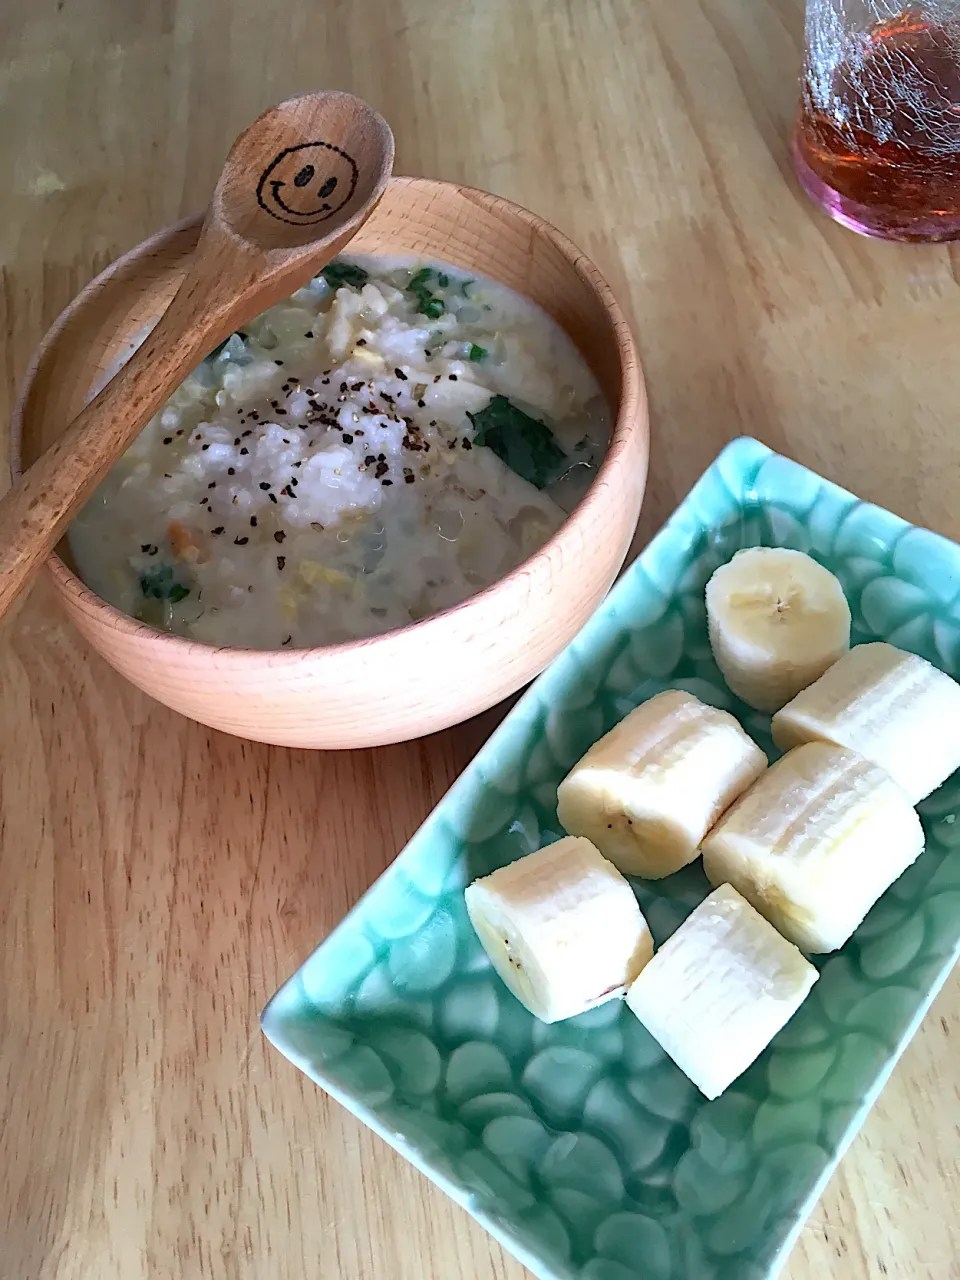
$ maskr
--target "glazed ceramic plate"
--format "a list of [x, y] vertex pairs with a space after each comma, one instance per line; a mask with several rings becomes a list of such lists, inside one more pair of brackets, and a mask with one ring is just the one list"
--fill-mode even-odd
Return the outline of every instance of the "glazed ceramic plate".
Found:
[[[822, 977], [799, 1012], [747, 1072], [718, 1100], [707, 1102], [624, 1006], [616, 1001], [566, 1023], [542, 1026], [508, 993], [491, 969], [467, 921], [461, 892], [470, 880], [558, 838], [556, 785], [588, 746], [640, 702], [666, 687], [680, 687], [732, 712], [773, 757], [768, 719], [733, 699], [717, 672], [707, 641], [703, 595], [710, 573], [744, 545], [780, 545], [808, 551], [840, 577], [853, 610], [855, 643], [880, 638], [924, 656], [954, 676], [960, 675], [960, 548], [859, 500], [750, 439], [728, 446], [572, 644], [525, 695], [396, 861], [272, 1001], [262, 1018], [265, 1032], [278, 1048], [464, 1206], [539, 1277], [599, 1280], [755, 1280], [772, 1275], [960, 951], [960, 781], [955, 777], [921, 805], [928, 849], [883, 897], [842, 952], [816, 959]], [[698, 864], [658, 883], [632, 882], [659, 945], [709, 891]]]

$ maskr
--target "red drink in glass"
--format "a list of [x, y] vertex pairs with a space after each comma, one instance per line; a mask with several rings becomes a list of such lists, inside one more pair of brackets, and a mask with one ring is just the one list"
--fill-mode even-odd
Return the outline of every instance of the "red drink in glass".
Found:
[[[960, 238], [960, 0], [908, 9], [886, 18], [872, 16], [879, 6], [862, 0], [808, 0], [806, 61], [799, 116], [793, 139], [794, 162], [800, 182], [810, 197], [838, 221], [863, 234], [904, 241], [939, 241]], [[851, 9], [872, 20], [855, 24]]]

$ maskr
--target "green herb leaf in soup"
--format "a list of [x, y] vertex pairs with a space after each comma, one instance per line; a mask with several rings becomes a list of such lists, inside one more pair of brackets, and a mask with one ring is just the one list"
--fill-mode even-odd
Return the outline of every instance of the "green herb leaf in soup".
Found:
[[513, 471], [539, 489], [543, 489], [558, 479], [570, 461], [545, 423], [531, 417], [513, 404], [507, 397], [498, 394], [493, 397], [484, 409], [475, 414], [467, 414], [476, 429], [475, 444], [488, 447]]
[[175, 580], [172, 567], [167, 564], [162, 564], [141, 574], [139, 582], [141, 592], [146, 599], [168, 600], [172, 603], [178, 603], [190, 595], [190, 588]]
[[365, 269], [355, 264], [338, 260], [334, 260], [322, 269], [320, 273], [329, 285], [335, 289], [345, 285], [360, 289], [367, 281], [370, 275]]
[[[426, 316], [430, 319], [437, 319], [445, 311], [443, 300], [433, 294], [430, 288], [430, 282], [435, 273], [431, 267], [423, 267], [414, 274], [407, 286], [407, 291], [413, 295], [417, 303], [418, 312]], [[446, 279], [449, 284], [449, 277], [442, 275]], [[443, 283], [441, 278], [438, 283]]]

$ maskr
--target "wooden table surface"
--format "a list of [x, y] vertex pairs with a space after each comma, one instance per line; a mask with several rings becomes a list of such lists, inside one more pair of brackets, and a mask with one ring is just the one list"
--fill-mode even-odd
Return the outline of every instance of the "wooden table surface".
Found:
[[[204, 204], [233, 136], [269, 102], [313, 87], [347, 87], [386, 114], [398, 137], [397, 169], [483, 186], [536, 209], [579, 242], [603, 267], [633, 318], [646, 365], [653, 415], [652, 469], [641, 529], [652, 533], [727, 439], [747, 432], [910, 519], [959, 538], [956, 340], [960, 298], [960, 247], [904, 248], [862, 241], [822, 218], [798, 196], [786, 154], [803, 30], [800, 0], [405, 0], [8, 0], [0, 9], [0, 170], [6, 177], [0, 237], [1, 449], [14, 387], [45, 326], [93, 273], [148, 233]], [[40, 581], [0, 637], [0, 1280], [231, 1277], [247, 1280], [519, 1280], [525, 1274], [468, 1216], [271, 1049], [257, 1030], [260, 1007], [398, 851], [495, 723], [498, 714], [417, 744], [347, 755], [264, 748], [207, 731], [148, 701], [84, 648]], [[790, 1280], [959, 1277], [960, 981], [948, 983], [813, 1215], [785, 1271]]]

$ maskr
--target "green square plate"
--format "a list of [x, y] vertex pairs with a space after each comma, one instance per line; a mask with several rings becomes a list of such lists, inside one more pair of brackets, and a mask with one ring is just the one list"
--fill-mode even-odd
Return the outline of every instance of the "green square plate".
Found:
[[[960, 548], [859, 500], [753, 440], [742, 439], [725, 450], [566, 651], [530, 689], [386, 873], [271, 1002], [263, 1016], [264, 1032], [281, 1051], [463, 1205], [539, 1277], [612, 1280], [756, 1280], [772, 1275], [960, 951], [960, 774], [921, 804], [928, 849], [883, 897], [842, 952], [817, 959], [822, 976], [801, 1010], [746, 1073], [718, 1100], [707, 1102], [619, 1001], [551, 1027], [536, 1022], [499, 983], [468, 924], [461, 891], [472, 879], [558, 838], [556, 785], [588, 746], [642, 700], [672, 685], [732, 711], [772, 756], [769, 719], [736, 702], [719, 678], [707, 641], [703, 592], [710, 573], [743, 545], [784, 545], [809, 552], [839, 576], [852, 606], [855, 643], [879, 637], [922, 655], [956, 677], [960, 672]], [[698, 864], [661, 882], [633, 884], [659, 944], [709, 889]]]

